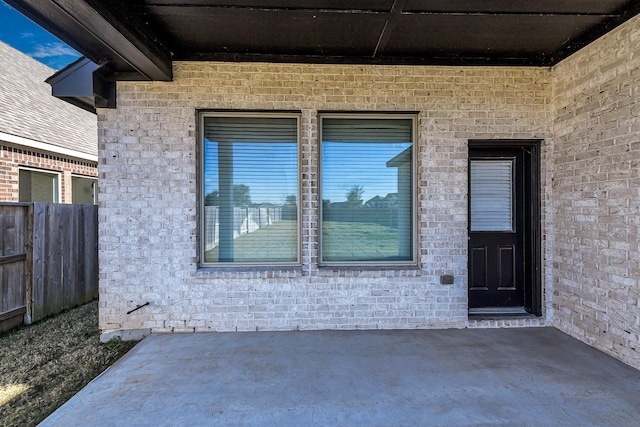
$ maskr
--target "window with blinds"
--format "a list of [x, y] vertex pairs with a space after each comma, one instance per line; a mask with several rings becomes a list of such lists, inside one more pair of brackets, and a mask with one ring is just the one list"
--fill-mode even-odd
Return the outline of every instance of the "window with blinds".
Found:
[[472, 232], [485, 231], [513, 231], [513, 160], [471, 160], [470, 165], [470, 202], [471, 220], [470, 228]]
[[55, 173], [50, 173], [27, 169], [19, 169], [19, 202], [35, 202], [58, 203], [59, 174]]
[[298, 263], [298, 115], [274, 115], [202, 114], [202, 176], [203, 200], [202, 224], [203, 264], [210, 265], [224, 263], [265, 264]]
[[374, 264], [413, 263], [415, 258], [414, 250], [413, 197], [413, 117], [374, 117], [332, 116], [321, 116], [321, 196], [322, 200], [321, 217], [321, 263]]

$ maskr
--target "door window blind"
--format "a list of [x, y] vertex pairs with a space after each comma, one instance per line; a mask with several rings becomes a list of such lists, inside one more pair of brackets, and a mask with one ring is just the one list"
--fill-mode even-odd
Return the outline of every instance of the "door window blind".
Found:
[[513, 160], [472, 160], [470, 164], [470, 175], [471, 231], [513, 231]]

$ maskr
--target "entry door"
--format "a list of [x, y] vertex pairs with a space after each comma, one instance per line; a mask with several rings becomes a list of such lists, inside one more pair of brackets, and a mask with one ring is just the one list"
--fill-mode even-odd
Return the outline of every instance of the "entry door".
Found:
[[530, 312], [536, 311], [530, 296], [533, 294], [532, 284], [533, 271], [531, 267], [533, 248], [531, 221], [533, 217], [531, 163], [531, 151], [525, 147], [502, 144], [497, 147], [475, 147], [471, 144], [469, 154], [469, 305], [470, 309], [479, 308], [523, 308]]

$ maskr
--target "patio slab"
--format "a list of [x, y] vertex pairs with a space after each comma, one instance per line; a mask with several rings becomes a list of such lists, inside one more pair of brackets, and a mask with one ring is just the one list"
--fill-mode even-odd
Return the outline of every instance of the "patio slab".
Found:
[[236, 426], [403, 426], [427, 425], [431, 426], [502, 425], [623, 426], [636, 425], [640, 417], [640, 372], [552, 328], [497, 329], [277, 332], [218, 333], [151, 335], [44, 421], [42, 426]]

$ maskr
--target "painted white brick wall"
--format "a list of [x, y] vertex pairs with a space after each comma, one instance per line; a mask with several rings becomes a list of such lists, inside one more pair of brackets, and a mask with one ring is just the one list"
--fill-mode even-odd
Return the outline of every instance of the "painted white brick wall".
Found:
[[[432, 67], [176, 62], [173, 82], [119, 82], [116, 110], [99, 110], [100, 166], [100, 329], [105, 331], [149, 329], [158, 332], [319, 329], [438, 328], [467, 326], [467, 149], [468, 139], [550, 139], [552, 135], [551, 73], [549, 69], [486, 67]], [[197, 140], [196, 111], [200, 109], [267, 110], [301, 110], [302, 267], [291, 269], [198, 269]], [[419, 111], [417, 153], [419, 269], [318, 269], [318, 189], [317, 111]], [[441, 274], [455, 275], [455, 285], [442, 286], [439, 279]], [[544, 194], [548, 194], [551, 181], [549, 171], [543, 167]], [[544, 236], [548, 235], [549, 216], [544, 206]], [[550, 165], [546, 142], [542, 143], [545, 166]], [[151, 304], [130, 314], [125, 314], [147, 301]], [[543, 265], [548, 271], [550, 259], [547, 255]]]
[[554, 273], [553, 324], [562, 330], [640, 369], [640, 115], [640, 18], [636, 17], [556, 66], [553, 71], [555, 118], [553, 148], [553, 210], [554, 228], [553, 269]]

